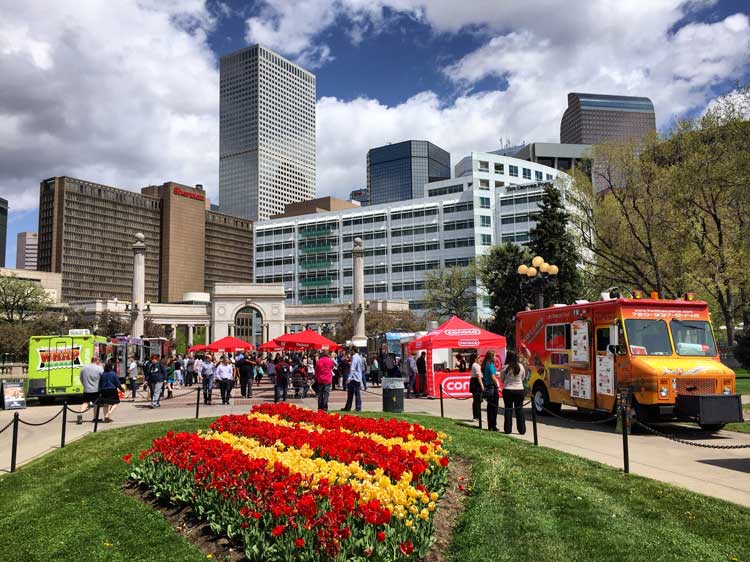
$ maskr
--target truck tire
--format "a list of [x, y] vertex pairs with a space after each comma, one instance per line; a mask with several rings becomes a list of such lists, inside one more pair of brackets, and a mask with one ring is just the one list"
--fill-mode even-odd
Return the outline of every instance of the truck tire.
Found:
[[556, 414], [560, 412], [562, 404], [550, 402], [549, 395], [545, 385], [542, 383], [536, 383], [532, 393], [532, 407], [534, 407], [539, 415], [549, 415], [545, 409]]
[[699, 425], [704, 431], [711, 432], [716, 432], [724, 428], [726, 424], [699, 424]]

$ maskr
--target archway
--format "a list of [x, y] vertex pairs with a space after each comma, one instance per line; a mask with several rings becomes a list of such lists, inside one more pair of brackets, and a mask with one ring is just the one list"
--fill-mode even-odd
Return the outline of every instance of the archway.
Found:
[[263, 343], [263, 316], [259, 309], [252, 306], [245, 306], [236, 313], [234, 321], [234, 336], [242, 340], [253, 344], [256, 348]]

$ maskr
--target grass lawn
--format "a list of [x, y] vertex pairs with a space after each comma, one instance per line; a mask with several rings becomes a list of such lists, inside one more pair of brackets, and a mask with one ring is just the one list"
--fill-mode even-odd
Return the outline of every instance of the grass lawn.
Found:
[[[597, 463], [488, 432], [463, 427], [452, 421], [425, 416], [408, 415], [403, 417], [446, 432], [453, 438], [446, 446], [473, 463], [472, 496], [458, 525], [447, 559], [462, 562], [513, 561], [676, 561], [750, 561], [750, 510], [660, 483], [620, 472]], [[193, 430], [207, 427], [209, 420], [185, 420], [96, 433], [21, 468], [18, 473], [0, 477], [0, 540], [6, 545], [0, 558], [6, 562], [93, 561], [206, 561], [206, 556], [174, 532], [160, 515], [138, 501], [121, 493], [120, 488], [127, 472], [120, 456], [138, 451], [167, 430]]]
[[736, 392], [743, 395], [750, 395], [750, 371], [744, 370], [736, 370]]

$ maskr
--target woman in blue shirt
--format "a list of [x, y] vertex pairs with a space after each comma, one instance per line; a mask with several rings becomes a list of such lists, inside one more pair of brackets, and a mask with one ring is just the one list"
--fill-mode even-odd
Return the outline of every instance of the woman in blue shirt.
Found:
[[498, 431], [497, 424], [497, 417], [499, 405], [499, 395], [498, 393], [500, 386], [496, 376], [495, 355], [494, 351], [487, 351], [482, 362], [483, 386], [483, 396], [487, 403], [487, 425], [489, 431]]
[[113, 421], [112, 414], [120, 402], [118, 391], [125, 392], [117, 375], [114, 362], [110, 359], [104, 367], [104, 371], [100, 377], [99, 386], [100, 403], [104, 406], [104, 422], [108, 423]]

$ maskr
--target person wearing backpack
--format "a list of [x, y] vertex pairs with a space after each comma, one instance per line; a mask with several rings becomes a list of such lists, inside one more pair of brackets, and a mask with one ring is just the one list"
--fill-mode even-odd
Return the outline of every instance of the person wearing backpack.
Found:
[[523, 365], [519, 363], [517, 354], [513, 351], [508, 351], [506, 357], [506, 361], [505, 365], [501, 371], [500, 376], [503, 386], [502, 394], [504, 405], [504, 432], [508, 434], [512, 433], [512, 420], [513, 412], [515, 411], [517, 429], [519, 434], [523, 435], [526, 431], [525, 418], [523, 410], [523, 402], [525, 395], [524, 383], [526, 371]]
[[274, 393], [274, 402], [278, 403], [280, 399], [286, 403], [289, 382], [291, 373], [289, 363], [284, 359], [279, 360], [278, 358], [274, 361], [275, 365], [275, 373], [276, 373]]

